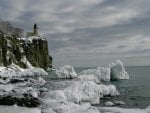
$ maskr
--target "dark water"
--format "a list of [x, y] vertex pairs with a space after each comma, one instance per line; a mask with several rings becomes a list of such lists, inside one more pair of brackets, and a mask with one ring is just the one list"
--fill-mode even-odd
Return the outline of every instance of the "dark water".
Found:
[[[100, 105], [96, 105], [99, 106], [104, 106], [104, 103], [107, 101], [111, 101], [113, 102], [118, 101], [122, 101], [126, 104], [119, 107], [134, 108], [147, 108], [145, 107], [150, 106], [150, 67], [146, 67], [142, 66], [144, 67], [126, 67], [126, 70], [130, 76], [130, 78], [129, 80], [125, 80], [115, 81], [108, 82], [105, 84], [112, 84], [116, 85], [117, 88], [121, 94], [120, 96], [112, 97], [106, 97], [103, 99], [101, 99]], [[80, 67], [82, 68], [75, 68], [76, 73], [77, 72], [80, 72], [85, 69], [90, 69], [88, 68], [84, 68]], [[47, 81], [49, 78], [46, 77]]]
[[[130, 76], [130, 79], [128, 80], [115, 81], [111, 82], [112, 84], [116, 85], [116, 86], [121, 94], [121, 96], [116, 97], [109, 99], [112, 101], [120, 100], [125, 102], [126, 104], [121, 107], [141, 108], [144, 108], [150, 105], [150, 67], [126, 67], [126, 70]], [[107, 98], [106, 100], [108, 100]]]

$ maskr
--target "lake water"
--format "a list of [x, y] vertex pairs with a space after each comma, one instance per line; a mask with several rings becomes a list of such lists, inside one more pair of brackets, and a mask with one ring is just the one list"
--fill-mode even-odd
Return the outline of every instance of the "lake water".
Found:
[[[112, 84], [116, 85], [116, 86], [118, 90], [121, 94], [120, 96], [112, 97], [106, 97], [102, 99], [101, 100], [100, 104], [94, 106], [104, 106], [104, 103], [107, 101], [111, 101], [113, 102], [118, 101], [122, 101], [126, 104], [118, 107], [133, 108], [145, 108], [150, 105], [150, 67], [146, 67], [142, 66], [144, 67], [126, 67], [126, 70], [130, 76], [130, 79], [128, 80], [113, 81], [109, 82], [105, 82], [105, 84]], [[79, 68], [75, 68], [75, 70], [77, 73], [83, 71], [81, 70], [90, 69], [88, 68], [82, 68], [77, 67]], [[49, 79], [49, 77], [44, 78], [47, 79]], [[51, 72], [50, 74], [52, 74]], [[52, 81], [51, 79], [50, 81]], [[50, 87], [50, 84], [49, 85]]]

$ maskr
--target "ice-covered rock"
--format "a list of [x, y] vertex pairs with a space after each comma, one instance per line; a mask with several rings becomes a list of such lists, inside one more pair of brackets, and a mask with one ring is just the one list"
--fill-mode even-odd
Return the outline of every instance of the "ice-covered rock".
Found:
[[100, 83], [99, 79], [94, 75], [79, 75], [76, 79], [76, 80], [87, 81], [92, 81], [96, 83]]
[[115, 86], [116, 85], [107, 85], [101, 84], [100, 87], [102, 91], [102, 95], [105, 96], [116, 96], [121, 94], [117, 91], [117, 90]]
[[12, 65], [6, 67], [2, 66], [0, 68], [0, 77], [3, 77], [1, 78], [6, 77], [10, 78], [14, 77], [29, 76], [44, 75], [48, 75], [48, 74], [44, 69], [40, 68], [34, 68], [34, 67], [29, 69], [25, 69], [21, 68], [18, 66], [14, 64], [10, 64]]
[[89, 102], [93, 104], [98, 104], [100, 102], [100, 98], [102, 98], [104, 96], [115, 96], [119, 94], [119, 92], [117, 91], [115, 86], [113, 85], [109, 85], [97, 84], [92, 81], [73, 81], [71, 85], [70, 83], [69, 86], [61, 90], [53, 90], [49, 91], [46, 95], [47, 98], [52, 98], [56, 100], [61, 100], [68, 101], [76, 103], [85, 102]]
[[129, 79], [129, 76], [125, 69], [123, 64], [120, 60], [116, 60], [116, 61], [111, 64], [110, 63], [111, 73], [111, 78], [112, 80], [125, 79]]
[[124, 105], [126, 103], [122, 101], [115, 101], [114, 104], [119, 105]]
[[68, 65], [64, 65], [66, 66], [60, 67], [60, 68], [55, 70], [54, 73], [55, 71], [55, 76], [52, 78], [62, 78], [66, 79], [69, 78], [69, 79], [77, 77], [77, 74], [72, 66]]
[[64, 93], [66, 96], [68, 101], [75, 102], [75, 103], [79, 103], [83, 101], [84, 102], [89, 102], [95, 104], [100, 102], [100, 98], [102, 95], [102, 91], [99, 85], [91, 81], [76, 81], [71, 84], [71, 85], [64, 89]]
[[47, 108], [43, 109], [42, 113], [98, 113], [100, 112], [96, 109], [98, 108], [93, 107], [88, 103], [77, 104], [70, 102], [66, 101], [62, 101], [50, 99], [45, 99], [44, 103], [47, 105]]
[[85, 70], [79, 73], [78, 75], [95, 75], [99, 80], [100, 81], [110, 81], [110, 68], [108, 67], [99, 67], [96, 69], [91, 69]]
[[113, 106], [114, 104], [114, 103], [110, 101], [106, 101], [108, 102], [105, 102], [105, 106]]

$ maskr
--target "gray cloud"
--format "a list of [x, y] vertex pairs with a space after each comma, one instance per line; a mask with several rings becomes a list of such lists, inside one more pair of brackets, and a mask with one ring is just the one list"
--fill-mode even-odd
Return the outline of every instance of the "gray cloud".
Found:
[[[127, 62], [126, 65], [148, 65], [148, 62], [146, 61], [150, 55], [150, 37], [149, 39], [150, 31], [149, 33], [150, 25], [150, 0], [126, 0], [122, 1], [118, 0], [73, 0], [35, 0], [12, 0], [14, 1], [6, 0], [0, 0], [0, 14], [2, 19], [6, 19], [12, 21], [15, 26], [24, 28], [27, 31], [31, 30], [34, 22], [37, 22], [39, 25], [40, 33], [46, 36], [49, 43], [50, 52], [54, 58], [54, 65], [62, 65], [67, 64], [87, 66], [105, 65], [112, 60], [119, 58]], [[135, 60], [129, 60], [133, 58]], [[136, 63], [135, 58], [137, 61]]]

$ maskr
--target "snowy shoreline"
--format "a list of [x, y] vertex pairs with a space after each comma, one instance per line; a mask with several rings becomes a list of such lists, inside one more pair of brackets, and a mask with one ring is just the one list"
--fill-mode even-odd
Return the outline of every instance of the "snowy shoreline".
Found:
[[[66, 81], [54, 81], [56, 82], [51, 81], [51, 83], [49, 87], [44, 86], [50, 81], [45, 81], [42, 77], [42, 75], [51, 76], [48, 73], [41, 69], [37, 68], [26, 69], [22, 69], [12, 64], [10, 67], [0, 67], [0, 77], [1, 75], [0, 82], [0, 105], [12, 105], [10, 106], [0, 106], [1, 108], [0, 113], [6, 112], [9, 113], [13, 113], [17, 112], [22, 113], [28, 113], [32, 112], [39, 113], [108, 113], [112, 113], [116, 112], [123, 113], [130, 113], [128, 112], [137, 113], [150, 113], [150, 107], [143, 109], [135, 109], [129, 108], [131, 109], [124, 108], [112, 107], [115, 104], [125, 104], [124, 102], [118, 101], [114, 103], [108, 101], [105, 105], [110, 107], [95, 107], [91, 104], [99, 104], [101, 100], [99, 100], [105, 96], [110, 96], [108, 97], [116, 96], [120, 95], [120, 94], [115, 85], [109, 84], [104, 84], [103, 81], [107, 81], [125, 79], [129, 79], [129, 76], [124, 67], [122, 62], [118, 60], [107, 67], [100, 67], [93, 69], [84, 70], [80, 73], [76, 73], [73, 67], [68, 65], [58, 68], [60, 69], [53, 70], [55, 79], [66, 79]], [[35, 76], [40, 74], [40, 77], [36, 78], [32, 78], [29, 76]], [[2, 99], [4, 101], [8, 101], [8, 103], [2, 103]], [[27, 75], [29, 77], [22, 78]], [[22, 105], [24, 107], [18, 107]], [[31, 106], [33, 108], [27, 108]], [[51, 89], [50, 87], [54, 87]]]

